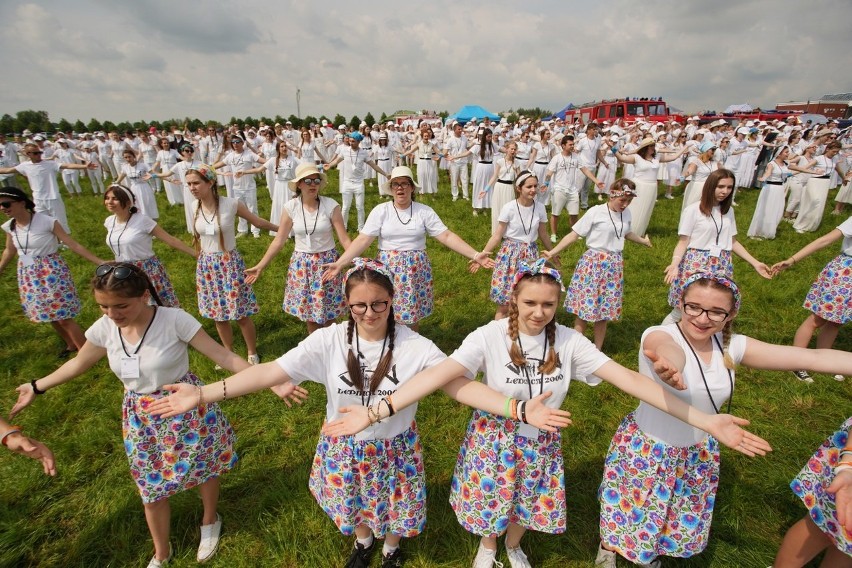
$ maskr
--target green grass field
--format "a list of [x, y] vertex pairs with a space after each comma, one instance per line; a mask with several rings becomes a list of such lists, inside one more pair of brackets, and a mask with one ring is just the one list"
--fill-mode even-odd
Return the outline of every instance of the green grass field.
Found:
[[[86, 375], [41, 397], [14, 422], [55, 450], [60, 473], [55, 479], [47, 478], [35, 462], [0, 451], [0, 566], [90, 567], [97, 566], [145, 566], [153, 551], [137, 491], [128, 471], [120, 430], [121, 385], [103, 361]], [[304, 406], [290, 410], [268, 391], [223, 404], [236, 430], [241, 461], [233, 472], [224, 477], [220, 506], [224, 525], [220, 551], [210, 565], [223, 567], [286, 566], [324, 567], [343, 566], [352, 545], [317, 506], [306, 485], [325, 406], [324, 390], [309, 384], [311, 398]], [[789, 373], [739, 370], [732, 413], [751, 419], [751, 430], [768, 439], [775, 449], [768, 457], [752, 459], [724, 448], [721, 482], [709, 547], [693, 560], [663, 560], [663, 566], [762, 567], [770, 565], [786, 529], [806, 511], [789, 490], [789, 482], [823, 439], [849, 416], [851, 379], [841, 383], [821, 375], [810, 385], [795, 380]], [[621, 419], [637, 402], [605, 383], [597, 388], [573, 386], [564, 406], [573, 413], [574, 424], [564, 434], [569, 524], [564, 535], [528, 534], [522, 545], [535, 567], [592, 567], [598, 539], [597, 489], [608, 444]], [[470, 410], [437, 393], [421, 403], [418, 416], [423, 441], [429, 492], [427, 529], [420, 537], [403, 542], [408, 567], [469, 567], [479, 539], [462, 530], [447, 502], [451, 475]], [[623, 321], [610, 325], [604, 351], [622, 364], [636, 368], [638, 340], [644, 328], [659, 323], [668, 311], [662, 274], [675, 244], [680, 201], [659, 200], [649, 230], [653, 249], [629, 243], [625, 252], [625, 305]], [[807, 315], [800, 305], [813, 279], [840, 247], [832, 247], [811, 256], [772, 281], [764, 281], [745, 262], [735, 260], [737, 278], [745, 300], [735, 329], [765, 341], [789, 344], [798, 325]], [[495, 307], [488, 301], [489, 273], [467, 274], [466, 260], [431, 240], [429, 250], [435, 276], [435, 313], [422, 322], [421, 332], [450, 354], [470, 331], [492, 319]], [[13, 266], [0, 277], [3, 305], [0, 319], [0, 408], [5, 416], [16, 398], [15, 386], [55, 370], [61, 343], [50, 327], [28, 322], [19, 307]], [[291, 242], [254, 288], [262, 310], [256, 317], [261, 357], [268, 361], [291, 349], [305, 334], [304, 324], [280, 312]], [[738, 193], [737, 223], [746, 248], [770, 266], [837, 225], [842, 218], [826, 216], [819, 233], [799, 236], [784, 222], [775, 241], [751, 242], [744, 237], [757, 197], [757, 190]], [[176, 567], [195, 566], [201, 512], [200, 499], [192, 491], [172, 499], [172, 540]], [[451, 202], [446, 172], [442, 172], [438, 196], [425, 199], [451, 228], [479, 250], [489, 240], [490, 216], [472, 217], [469, 201]], [[74, 237], [99, 256], [109, 258], [102, 221], [107, 215], [100, 198], [88, 194], [78, 199], [65, 199]], [[196, 317], [194, 259], [156, 243], [155, 248], [170, 274], [184, 308]], [[94, 266], [65, 251], [84, 304], [78, 323], [87, 328], [100, 314], [87, 288]], [[188, 242], [181, 208], [170, 208], [159, 193], [160, 225]], [[240, 239], [237, 244], [249, 267], [259, 260], [272, 238], [264, 234], [260, 240]], [[206, 381], [223, 378], [204, 357], [191, 353], [191, 368]], [[562, 254], [565, 282], [584, 247], [578, 243]], [[835, 348], [849, 350], [852, 340], [848, 329], [842, 329]], [[264, 217], [271, 206], [264, 186], [258, 192]], [[379, 202], [375, 185], [367, 191], [367, 210]], [[337, 199], [336, 171], [325, 193]], [[573, 318], [560, 309], [558, 321], [571, 326]], [[203, 320], [205, 329], [216, 338], [213, 322]], [[567, 217], [560, 220], [560, 237], [566, 233]], [[356, 227], [353, 210], [349, 229]]]

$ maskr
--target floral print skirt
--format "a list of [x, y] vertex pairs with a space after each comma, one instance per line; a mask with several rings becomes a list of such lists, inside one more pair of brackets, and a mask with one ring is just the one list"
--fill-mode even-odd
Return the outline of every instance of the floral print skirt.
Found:
[[225, 253], [219, 252], [207, 253], [203, 252], [199, 255], [196, 270], [196, 277], [198, 308], [201, 316], [216, 321], [234, 321], [256, 314], [259, 310], [251, 284], [245, 283], [245, 263], [237, 249]]
[[282, 307], [284, 312], [296, 317], [301, 321], [323, 324], [338, 318], [345, 310], [342, 275], [338, 275], [327, 283], [322, 283], [323, 265], [337, 261], [338, 253], [334, 248], [323, 252], [311, 253], [294, 251], [291, 256], [288, 270], [287, 281]]
[[852, 321], [852, 256], [840, 254], [826, 265], [810, 289], [802, 306], [823, 319], [839, 324], [845, 324]]
[[499, 305], [505, 305], [510, 302], [516, 273], [521, 261], [532, 263], [538, 259], [538, 249], [536, 243], [526, 243], [505, 237], [495, 259], [495, 264], [492, 275], [490, 293], [490, 300]]
[[588, 322], [621, 320], [623, 292], [623, 262], [622, 253], [601, 251], [588, 249], [579, 260], [572, 277], [564, 303], [565, 310]]
[[393, 275], [393, 283], [394, 289], [393, 304], [394, 314], [396, 322], [407, 325], [414, 324], [428, 316], [432, 313], [434, 303], [432, 273], [430, 261], [424, 250], [397, 251], [393, 250], [379, 250], [376, 260], [384, 264]]
[[75, 318], [80, 312], [80, 301], [68, 265], [59, 253], [32, 257], [33, 263], [27, 266], [19, 259], [17, 266], [17, 276], [19, 288], [20, 301], [25, 314], [33, 322], [42, 323], [60, 321]]

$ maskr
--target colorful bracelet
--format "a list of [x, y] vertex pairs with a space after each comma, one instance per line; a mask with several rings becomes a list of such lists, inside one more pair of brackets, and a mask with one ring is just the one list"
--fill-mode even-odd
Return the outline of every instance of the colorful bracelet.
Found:
[[507, 418], [511, 418], [510, 406], [513, 399], [511, 397], [507, 397], [504, 406], [504, 416]]
[[518, 415], [517, 411], [518, 401], [517, 399], [512, 399], [511, 410], [511, 418], [514, 420], [518, 420]]
[[525, 400], [518, 403], [518, 411], [521, 423], [528, 424], [526, 416], [526, 407], [528, 402], [529, 401]]
[[18, 433], [20, 434], [22, 431], [20, 426], [11, 426], [11, 429], [5, 432], [0, 438], [0, 442], [3, 446], [7, 446], [7, 437], [13, 434]]
[[389, 417], [393, 416], [396, 412], [392, 402], [392, 398], [390, 397], [393, 395], [389, 395], [383, 399], [385, 402], [388, 408], [389, 413]]

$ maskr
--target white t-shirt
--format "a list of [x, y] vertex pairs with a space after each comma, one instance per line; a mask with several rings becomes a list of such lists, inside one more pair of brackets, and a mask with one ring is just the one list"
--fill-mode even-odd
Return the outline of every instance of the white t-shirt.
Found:
[[363, 190], [363, 182], [366, 172], [367, 167], [366, 162], [371, 159], [368, 151], [359, 147], [357, 151], [352, 150], [349, 146], [342, 145], [337, 149], [336, 154], [342, 158], [340, 178], [340, 187], [341, 191], [350, 191]]
[[848, 218], [836, 228], [844, 234], [844, 238], [842, 242], [841, 253], [852, 256], [852, 217]]
[[[713, 401], [720, 412], [725, 412], [723, 406], [731, 395], [731, 378], [735, 378], [733, 370], [729, 379], [728, 371], [725, 367], [723, 354], [716, 343], [716, 338], [722, 346], [722, 333], [716, 334], [713, 344], [713, 353], [710, 365], [701, 362], [701, 368], [692, 353], [688, 344], [678, 330], [675, 323], [663, 326], [655, 326], [647, 329], [642, 335], [642, 345], [650, 333], [657, 331], [668, 333], [683, 350], [686, 358], [686, 363], [682, 375], [687, 388], [681, 391], [668, 386], [653, 372], [653, 365], [644, 354], [642, 349], [639, 354], [639, 372], [652, 378], [670, 392], [685, 402], [706, 413], [716, 414], [702, 379], [702, 370]], [[706, 438], [707, 433], [688, 424], [644, 402], [640, 402], [634, 416], [637, 423], [644, 433], [669, 445], [685, 447], [699, 443]], [[734, 334], [730, 341], [729, 352], [735, 363], [739, 363], [744, 356], [747, 337]]]
[[586, 244], [589, 249], [611, 252], [620, 252], [624, 249], [625, 237], [631, 230], [631, 214], [628, 208], [621, 213], [610, 210], [607, 204], [600, 204], [590, 208], [570, 229], [586, 240]]
[[660, 161], [656, 158], [649, 161], [634, 153], [634, 174], [633, 181], [638, 181], [656, 184]]
[[[277, 359], [277, 363], [291, 378], [295, 385], [309, 380], [325, 385], [327, 397], [326, 421], [341, 417], [339, 409], [345, 406], [374, 404], [384, 397], [392, 394], [403, 384], [419, 372], [443, 361], [447, 357], [431, 341], [401, 325], [395, 326], [395, 337], [392, 367], [388, 375], [383, 378], [374, 393], [357, 390], [350, 379], [346, 365], [349, 349], [347, 338], [347, 324], [335, 323], [328, 327], [319, 329], [302, 341], [294, 348]], [[394, 416], [372, 425], [355, 436], [357, 440], [389, 439], [407, 430], [415, 417], [417, 404], [412, 404], [404, 409], [398, 410]], [[360, 340], [362, 371], [367, 382], [371, 381], [372, 373], [382, 356], [383, 342]], [[353, 350], [357, 346], [353, 337]]]
[[304, 253], [314, 253], [327, 251], [335, 248], [331, 218], [334, 210], [340, 206], [335, 200], [324, 196], [319, 196], [320, 201], [317, 211], [313, 213], [303, 209], [300, 197], [296, 197], [286, 202], [284, 206], [293, 223], [292, 230], [295, 236], [295, 250]]
[[264, 163], [268, 174], [273, 176], [277, 183], [284, 183], [295, 178], [295, 169], [301, 163], [296, 157], [289, 154], [276, 162], [275, 154]]
[[426, 236], [435, 237], [448, 230], [446, 226], [432, 208], [416, 201], [412, 201], [411, 207], [404, 210], [396, 210], [393, 202], [379, 204], [369, 213], [361, 233], [374, 237], [378, 237], [378, 249], [398, 251], [426, 250]]
[[131, 215], [126, 224], [119, 222], [115, 215], [108, 216], [103, 224], [107, 229], [107, 244], [115, 256], [115, 261], [136, 261], [150, 258], [155, 255], [152, 246], [153, 237], [151, 233], [157, 225], [156, 221], [145, 215], [137, 212]]
[[723, 216], [718, 205], [713, 207], [710, 217], [703, 215], [700, 210], [700, 201], [686, 207], [683, 212], [678, 229], [678, 235], [689, 236], [688, 248], [703, 250], [711, 250], [717, 246], [722, 250], [728, 251], [732, 250], [733, 238], [737, 233], [733, 207], [729, 208], [728, 212]]
[[580, 155], [582, 165], [588, 168], [593, 168], [597, 161], [597, 151], [601, 145], [601, 141], [600, 137], [590, 138], [586, 136], [577, 140], [575, 147], [575, 151], [579, 153]]
[[201, 162], [195, 158], [189, 161], [181, 161], [177, 163], [169, 169], [170, 172], [177, 175], [187, 192], [190, 191], [186, 183], [186, 179], [187, 171], [201, 166]]
[[44, 256], [56, 253], [60, 244], [53, 232], [56, 220], [52, 217], [44, 213], [34, 213], [29, 224], [23, 227], [18, 223], [13, 232], [11, 228], [12, 218], [2, 224], [2, 229], [12, 236], [12, 241], [22, 262], [26, 262], [26, 258]]
[[703, 188], [704, 183], [709, 176], [717, 167], [718, 163], [712, 159], [708, 162], [703, 162], [700, 158], [693, 156], [688, 159], [687, 166], [690, 164], [695, 164], [695, 170], [692, 176], [692, 180], [698, 187]]
[[[491, 388], [510, 397], [522, 400], [527, 400], [549, 390], [554, 394], [544, 402], [548, 407], [559, 408], [567, 394], [570, 381], [576, 380], [595, 386], [602, 381], [593, 373], [610, 360], [580, 333], [561, 325], [556, 325], [555, 349], [562, 366], [555, 369], [552, 373], [543, 376], [538, 367], [546, 360], [544, 331], [535, 337], [520, 334], [520, 341], [527, 364], [520, 368], [512, 362], [509, 353], [511, 343], [508, 333], [508, 318], [488, 323], [469, 334], [458, 349], [450, 357], [467, 369], [466, 377], [472, 378], [480, 371], [484, 372], [483, 383]], [[527, 436], [538, 434], [538, 429], [529, 425], [521, 424], [521, 434]]]
[[[192, 201], [192, 209], [195, 221], [195, 229], [200, 237], [200, 248], [204, 253], [217, 252], [227, 252], [236, 248], [235, 231], [235, 222], [239, 201], [235, 198], [219, 197], [219, 211], [210, 215], [202, 209], [198, 200]], [[226, 251], [221, 250], [219, 238], [220, 231], [222, 233]]]
[[[260, 163], [256, 154], [246, 149], [242, 153], [230, 152], [223, 160], [226, 166], [230, 167], [232, 172], [240, 172], [257, 167]], [[239, 177], [234, 176], [233, 189], [236, 192], [248, 192], [256, 190], [256, 183], [253, 175], [242, 175]]]
[[553, 189], [569, 193], [575, 193], [579, 191], [580, 187], [580, 179], [583, 175], [580, 169], [582, 165], [578, 154], [574, 153], [567, 156], [561, 153], [551, 159], [546, 169], [547, 172], [552, 174], [552, 181]]
[[60, 169], [60, 163], [55, 161], [43, 160], [37, 164], [29, 161], [18, 164], [15, 168], [17, 171], [27, 177], [32, 193], [33, 201], [59, 199], [59, 191], [56, 176]]
[[542, 164], [549, 164], [550, 162], [554, 147], [549, 141], [543, 145], [540, 141], [534, 143], [532, 147], [536, 152], [535, 163]]
[[500, 212], [497, 222], [503, 222], [507, 224], [504, 238], [508, 238], [528, 244], [536, 241], [538, 237], [539, 225], [547, 222], [547, 215], [544, 205], [536, 201], [530, 206], [521, 206], [517, 199], [504, 204]]
[[[86, 339], [94, 345], [106, 349], [110, 368], [123, 383], [125, 390], [146, 394], [159, 390], [163, 385], [174, 383], [189, 371], [189, 363], [187, 345], [201, 328], [201, 323], [180, 308], [158, 307], [150, 327], [141, 342], [131, 344], [125, 338], [123, 347], [118, 328], [112, 320], [105, 315], [95, 322], [85, 333]], [[121, 371], [122, 360], [127, 355], [137, 355], [139, 363], [139, 378], [122, 378]]]

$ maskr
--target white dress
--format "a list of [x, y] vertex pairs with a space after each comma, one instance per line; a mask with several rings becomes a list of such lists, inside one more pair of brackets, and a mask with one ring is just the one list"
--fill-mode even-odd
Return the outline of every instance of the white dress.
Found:
[[649, 161], [637, 155], [633, 155], [635, 160], [633, 181], [636, 185], [637, 195], [628, 207], [633, 221], [632, 232], [639, 236], [644, 236], [647, 230], [657, 197], [657, 174], [660, 164], [656, 158]]
[[815, 157], [817, 163], [814, 167], [823, 170], [823, 175], [810, 177], [803, 191], [798, 215], [793, 225], [794, 229], [798, 232], [812, 232], [818, 229], [822, 219], [830, 185], [830, 175], [834, 163], [823, 155]]
[[417, 180], [420, 185], [419, 194], [436, 194], [438, 181], [438, 169], [436, 161], [432, 158], [438, 153], [439, 146], [431, 142], [425, 143], [421, 141], [417, 144], [415, 154], [416, 160]]
[[519, 162], [516, 158], [512, 164], [507, 163], [506, 158], [499, 158], [494, 162], [494, 167], [498, 173], [497, 181], [492, 189], [491, 203], [492, 217], [492, 235], [496, 230], [500, 213], [504, 205], [515, 199], [514, 181], [520, 171], [521, 166]]
[[480, 198], [480, 194], [484, 191], [492, 176], [494, 171], [493, 158], [493, 144], [486, 148], [484, 159], [480, 157], [480, 145], [476, 144], [470, 149], [474, 164], [473, 168], [472, 199], [472, 207], [475, 209], [483, 209], [490, 208], [491, 204], [491, 192], [486, 192], [484, 196]]
[[747, 236], [771, 239], [775, 239], [777, 228], [783, 216], [785, 204], [785, 182], [790, 172], [786, 165], [779, 166], [774, 159], [767, 167], [770, 171], [761, 190], [752, 220], [747, 232]]
[[718, 162], [712, 160], [705, 163], [697, 157], [690, 157], [688, 164], [692, 163], [696, 165], [696, 169], [692, 175], [692, 179], [687, 186], [684, 193], [681, 211], [693, 203], [700, 201], [702, 195], [704, 183], [711, 172], [717, 168]]
[[[295, 156], [289, 155], [279, 160], [273, 157], [268, 160], [264, 163], [267, 173], [267, 177], [273, 178], [272, 205], [269, 221], [275, 224], [279, 223], [285, 204], [293, 197], [289, 188], [288, 182], [295, 178], [295, 171], [300, 162]], [[276, 231], [270, 231], [270, 235], [275, 236]]]

